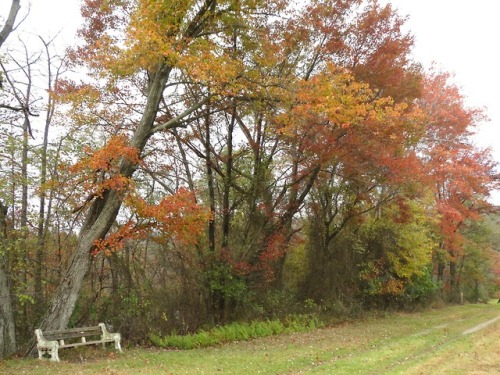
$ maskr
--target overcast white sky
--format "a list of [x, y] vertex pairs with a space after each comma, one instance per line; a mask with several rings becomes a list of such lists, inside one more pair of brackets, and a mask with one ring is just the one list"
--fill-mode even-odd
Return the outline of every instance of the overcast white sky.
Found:
[[[403, 15], [408, 15], [407, 27], [416, 38], [414, 53], [415, 59], [423, 63], [426, 68], [435, 62], [439, 68], [455, 74], [455, 83], [459, 86], [466, 97], [466, 103], [470, 106], [486, 108], [491, 121], [482, 125], [476, 143], [481, 147], [492, 147], [495, 161], [500, 162], [500, 73], [499, 54], [500, 23], [498, 19], [500, 12], [500, 0], [480, 0], [468, 1], [446, 0], [380, 0], [381, 4], [389, 2]], [[82, 0], [31, 0], [32, 4], [30, 13], [22, 28], [30, 30], [36, 35], [53, 36], [61, 30], [61, 41], [71, 45], [76, 28], [80, 22], [79, 6]], [[0, 0], [0, 16], [6, 17], [10, 0]], [[493, 193], [492, 202], [500, 206], [500, 190]], [[21, 0], [23, 11], [27, 10], [27, 0]]]
[[[462, 89], [467, 105], [474, 107], [485, 107], [490, 121], [481, 125], [476, 141], [479, 147], [491, 147], [495, 161], [500, 164], [500, 61], [499, 53], [500, 23], [500, 0], [479, 0], [469, 1], [447, 0], [380, 0], [384, 3], [389, 2], [403, 15], [408, 15], [407, 27], [415, 37], [414, 57], [428, 68], [434, 61], [439, 68], [455, 75], [455, 83]], [[492, 196], [492, 202], [500, 206], [500, 191], [496, 190]]]

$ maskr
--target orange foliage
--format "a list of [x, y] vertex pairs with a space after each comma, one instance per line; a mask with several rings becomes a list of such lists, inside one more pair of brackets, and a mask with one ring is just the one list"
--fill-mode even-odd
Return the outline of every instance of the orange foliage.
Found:
[[110, 256], [112, 253], [123, 249], [126, 240], [141, 238], [142, 236], [142, 231], [138, 230], [138, 229], [133, 222], [129, 222], [123, 225], [115, 232], [110, 233], [105, 239], [101, 239], [94, 242], [94, 249], [92, 253], [93, 255], [97, 255], [99, 253], [104, 253], [106, 256]]
[[389, 272], [387, 270], [388, 268], [384, 261], [380, 260], [369, 262], [367, 269], [362, 272], [361, 279], [365, 281], [369, 286], [369, 294], [374, 295], [390, 295], [394, 296], [402, 293], [404, 289], [405, 284], [404, 280], [397, 278]]
[[[239, 12], [260, 2], [213, 2], [213, 8], [198, 25], [205, 35], [200, 38], [185, 22], [198, 6], [196, 2], [157, 1], [85, 0], [82, 11], [86, 24], [80, 34], [86, 44], [72, 53], [73, 61], [80, 62], [100, 73], [99, 79], [123, 77], [147, 69], [150, 80], [160, 67], [178, 70], [189, 86], [176, 86], [177, 92], [204, 93], [208, 87], [214, 96], [211, 110], [237, 104], [235, 112], [242, 117], [254, 117], [248, 108], [273, 125], [274, 134], [262, 134], [262, 139], [276, 139], [282, 162], [293, 164], [291, 175], [282, 184], [289, 185], [275, 201], [258, 204], [258, 208], [271, 222], [280, 220], [284, 223], [298, 211], [312, 185], [323, 178], [325, 168], [334, 170], [334, 178], [363, 187], [354, 190], [353, 199], [342, 199], [347, 217], [362, 216], [359, 202], [370, 200], [370, 191], [376, 187], [399, 189], [412, 184], [435, 190], [438, 210], [441, 216], [441, 231], [448, 249], [461, 248], [460, 225], [464, 220], [475, 219], [482, 202], [477, 197], [487, 193], [491, 167], [485, 154], [475, 151], [463, 141], [469, 134], [469, 127], [482, 115], [479, 111], [465, 109], [458, 90], [447, 83], [448, 75], [432, 75], [425, 77], [418, 66], [412, 64], [409, 56], [413, 38], [400, 30], [405, 20], [395, 14], [390, 5], [380, 7], [377, 2], [347, 1], [314, 1], [304, 6], [303, 14], [286, 17], [269, 17], [261, 22], [257, 16]], [[192, 192], [182, 189], [176, 194], [165, 198], [157, 204], [151, 204], [134, 193], [128, 194], [126, 202], [141, 218], [140, 223], [129, 222], [103, 240], [95, 242], [96, 250], [106, 252], [122, 248], [124, 239], [152, 236], [159, 241], [175, 241], [191, 245], [202, 233], [211, 214], [196, 204]], [[99, 151], [87, 150], [88, 155], [69, 169], [80, 177], [82, 190], [90, 193], [91, 199], [102, 196], [106, 191], [129, 192], [131, 180], [120, 173], [120, 164], [125, 160], [134, 165], [140, 164], [139, 151], [129, 147], [125, 136], [115, 136]], [[258, 265], [226, 259], [238, 274], [245, 275], [252, 271], [263, 271], [267, 280], [272, 278], [273, 265], [285, 252], [290, 239], [282, 232], [284, 224], [276, 226], [256, 252]], [[89, 85], [73, 86], [61, 83], [57, 91], [84, 110], [102, 102], [103, 93]], [[404, 200], [399, 200], [400, 215], [395, 219], [403, 224], [412, 219]], [[156, 120], [172, 119], [171, 109], [183, 106], [175, 99]], [[402, 290], [397, 281], [391, 279], [380, 289], [393, 294]], [[186, 107], [201, 100], [194, 95], [186, 100]], [[263, 147], [249, 135], [250, 148]], [[231, 20], [234, 5], [241, 19]], [[251, 125], [244, 124], [239, 124], [251, 135]], [[245, 34], [245, 28], [256, 31], [255, 35]], [[116, 120], [108, 123], [124, 125]]]
[[120, 163], [127, 161], [136, 164], [140, 163], [139, 150], [128, 146], [126, 137], [121, 134], [110, 139], [106, 145], [94, 152], [88, 148], [84, 150], [88, 155], [67, 169], [72, 173], [80, 176], [81, 186], [84, 192], [88, 193], [89, 199], [103, 196], [104, 192], [111, 190], [122, 192], [126, 191], [130, 185], [130, 179], [124, 176], [120, 172]]
[[129, 207], [133, 208], [140, 218], [138, 222], [130, 221], [123, 225], [116, 231], [110, 234], [104, 239], [95, 241], [94, 254], [102, 252], [109, 256], [112, 252], [121, 250], [127, 240], [137, 240], [148, 238], [161, 243], [172, 241], [185, 245], [192, 245], [197, 243], [204, 231], [210, 215], [209, 211], [196, 203], [194, 193], [182, 187], [176, 194], [166, 197], [157, 204], [150, 204], [136, 194], [130, 194], [125, 201]]
[[195, 244], [205, 229], [207, 223], [210, 218], [210, 211], [204, 207], [197, 204], [194, 193], [185, 188], [181, 188], [175, 195], [167, 196], [157, 204], [149, 204], [142, 198], [136, 195], [129, 196], [126, 203], [133, 208], [144, 221], [142, 227], [157, 233], [156, 240], [161, 241], [166, 238], [168, 240], [174, 240], [185, 245]]

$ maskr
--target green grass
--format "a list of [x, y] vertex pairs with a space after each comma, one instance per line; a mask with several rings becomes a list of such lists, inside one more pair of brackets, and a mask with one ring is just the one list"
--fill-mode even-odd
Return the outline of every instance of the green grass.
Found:
[[488, 304], [456, 306], [410, 314], [386, 314], [328, 328], [323, 328], [301, 333], [288, 333], [201, 349], [177, 350], [134, 348], [125, 349], [123, 354], [119, 355], [110, 350], [103, 350], [99, 348], [66, 349], [60, 353], [61, 363], [33, 360], [11, 360], [0, 363], [0, 373], [5, 374], [214, 374], [417, 374], [498, 374], [500, 319], [481, 330], [467, 335], [462, 334], [468, 329], [500, 316], [500, 304]]
[[234, 323], [227, 325], [213, 328], [209, 330], [205, 330], [192, 334], [180, 336], [175, 334], [163, 337], [153, 334], [150, 335], [150, 339], [155, 346], [164, 348], [177, 349], [190, 349], [207, 347], [235, 341], [245, 341], [251, 339], [262, 338], [285, 333], [306, 332], [317, 328], [321, 325], [315, 316], [305, 315], [294, 315], [282, 320], [278, 320], [256, 321], [248, 323]]

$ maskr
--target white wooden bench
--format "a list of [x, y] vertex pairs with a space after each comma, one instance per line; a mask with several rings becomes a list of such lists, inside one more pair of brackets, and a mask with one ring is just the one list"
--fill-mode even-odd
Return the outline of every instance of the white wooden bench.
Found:
[[120, 343], [121, 339], [120, 333], [109, 333], [104, 323], [99, 323], [98, 326], [88, 327], [73, 328], [62, 330], [43, 331], [40, 329], [36, 329], [35, 334], [37, 342], [38, 358], [42, 359], [44, 355], [49, 354], [51, 360], [59, 362], [58, 350], [61, 349], [89, 345], [102, 344], [104, 348], [106, 343], [114, 342], [116, 351], [122, 352]]

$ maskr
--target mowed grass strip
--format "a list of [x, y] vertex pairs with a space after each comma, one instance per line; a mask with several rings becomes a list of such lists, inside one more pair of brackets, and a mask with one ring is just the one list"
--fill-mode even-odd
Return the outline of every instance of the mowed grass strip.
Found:
[[498, 338], [500, 334], [500, 319], [476, 332], [463, 335], [465, 331], [500, 316], [500, 304], [484, 304], [446, 307], [442, 309], [409, 314], [384, 314], [349, 323], [305, 333], [287, 334], [243, 342], [231, 343], [217, 347], [179, 351], [159, 349], [126, 349], [120, 356], [111, 350], [103, 350], [99, 348], [81, 348], [61, 351], [61, 363], [33, 360], [11, 360], [0, 363], [0, 373], [5, 374], [204, 374], [432, 374], [499, 374], [500, 347]]

